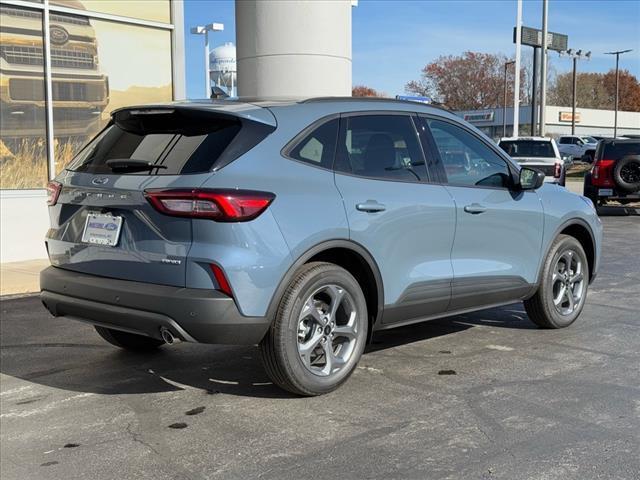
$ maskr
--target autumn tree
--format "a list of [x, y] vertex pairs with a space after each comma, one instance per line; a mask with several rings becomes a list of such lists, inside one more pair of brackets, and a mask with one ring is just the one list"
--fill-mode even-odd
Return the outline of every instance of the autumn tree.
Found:
[[[613, 109], [615, 105], [615, 70], [613, 69], [606, 73], [587, 73], [581, 72], [577, 74], [576, 89], [576, 103], [578, 107], [598, 109]], [[619, 75], [619, 110], [640, 112], [640, 84], [635, 76], [626, 70], [620, 70]], [[562, 106], [572, 106], [572, 100], [573, 82], [572, 71], [558, 75], [551, 85], [548, 94], [548, 104]]]
[[382, 92], [380, 92], [370, 87], [363, 85], [357, 85], [352, 87], [352, 97], [383, 97], [386, 95]]
[[[619, 110], [625, 111], [640, 112], [640, 83], [637, 77], [633, 75], [627, 70], [619, 70]], [[615, 106], [615, 87], [616, 79], [615, 68], [604, 74], [603, 83], [609, 97], [608, 105], [602, 108], [613, 109]]]
[[[420, 79], [406, 84], [405, 90], [410, 93], [429, 97], [453, 110], [468, 110], [488, 108], [502, 106], [504, 99], [504, 66], [510, 59], [502, 54], [495, 54], [472, 52], [468, 51], [459, 56], [440, 56], [434, 61], [426, 65], [422, 70]], [[514, 67], [510, 66], [507, 71], [507, 95], [509, 100], [513, 98]], [[525, 71], [521, 68], [521, 98], [526, 101], [527, 96]]]

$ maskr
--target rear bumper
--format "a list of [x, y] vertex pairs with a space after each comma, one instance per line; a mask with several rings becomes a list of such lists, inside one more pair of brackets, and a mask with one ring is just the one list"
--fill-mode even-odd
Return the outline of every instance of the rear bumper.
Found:
[[193, 289], [106, 278], [74, 272], [55, 267], [49, 267], [40, 273], [41, 298], [46, 308], [56, 317], [66, 317], [100, 326], [161, 339], [160, 328], [167, 328], [178, 338], [187, 341], [205, 343], [246, 345], [259, 343], [269, 328], [269, 319], [262, 317], [246, 317], [241, 315], [233, 299], [215, 290]]

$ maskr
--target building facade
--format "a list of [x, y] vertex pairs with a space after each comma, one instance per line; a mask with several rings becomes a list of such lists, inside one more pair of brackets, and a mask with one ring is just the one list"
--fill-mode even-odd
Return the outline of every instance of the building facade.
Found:
[[126, 105], [168, 101], [185, 97], [184, 62], [183, 6], [181, 0], [146, 0], [142, 2], [111, 2], [100, 0], [0, 0], [0, 213], [2, 225], [0, 232], [0, 261], [8, 262], [47, 257], [42, 240], [48, 226], [45, 186], [75, 155], [86, 141], [106, 125], [113, 110]]
[[[490, 137], [497, 140], [503, 136], [503, 128], [506, 127], [506, 136], [511, 136], [513, 131], [513, 108], [509, 106], [506, 110], [506, 125], [503, 124], [503, 108], [495, 108], [476, 110], [454, 112], [471, 123]], [[613, 136], [615, 111], [611, 110], [604, 110], [577, 108], [575, 134], [580, 135]], [[554, 137], [571, 134], [572, 112], [570, 107], [546, 106], [546, 135]], [[632, 112], [618, 111], [618, 136], [630, 134], [640, 135], [640, 112]], [[531, 135], [531, 106], [521, 106], [519, 114], [520, 121], [519, 128], [519, 135], [524, 136]]]

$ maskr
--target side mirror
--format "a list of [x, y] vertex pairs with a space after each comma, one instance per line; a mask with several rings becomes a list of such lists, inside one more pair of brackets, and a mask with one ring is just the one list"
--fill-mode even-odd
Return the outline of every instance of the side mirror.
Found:
[[583, 146], [584, 144], [585, 143], [581, 140], [577, 140], [577, 145], [579, 146]]
[[519, 185], [521, 190], [535, 190], [539, 188], [544, 184], [545, 174], [541, 171], [526, 167], [522, 167], [520, 171], [519, 178]]

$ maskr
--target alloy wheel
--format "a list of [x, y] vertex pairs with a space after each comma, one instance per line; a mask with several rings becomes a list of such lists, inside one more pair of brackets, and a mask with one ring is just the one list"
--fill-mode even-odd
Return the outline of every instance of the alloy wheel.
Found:
[[314, 292], [306, 299], [298, 319], [298, 326], [297, 343], [298, 353], [305, 367], [312, 373], [319, 376], [326, 377], [338, 372], [346, 365], [352, 356], [361, 334], [358, 328], [357, 317], [358, 313], [352, 296], [343, 288], [334, 284], [329, 284], [321, 287]]
[[565, 316], [571, 315], [580, 307], [585, 295], [586, 287], [586, 281], [584, 269], [584, 263], [581, 257], [572, 249], [568, 249], [563, 252], [559, 256], [552, 271], [551, 280], [553, 303], [556, 310], [560, 315]]

